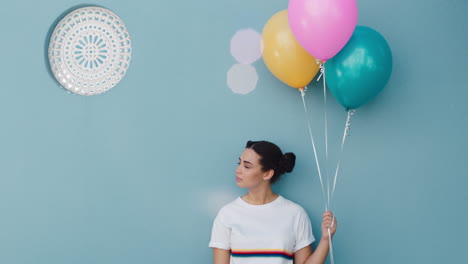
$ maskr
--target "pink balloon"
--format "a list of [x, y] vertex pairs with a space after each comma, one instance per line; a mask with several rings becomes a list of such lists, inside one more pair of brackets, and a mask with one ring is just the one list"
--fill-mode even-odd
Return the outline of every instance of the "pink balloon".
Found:
[[306, 50], [314, 57], [323, 61], [331, 58], [339, 52], [345, 45], [351, 37], [356, 26], [358, 10], [356, 0], [290, 0], [288, 8], [288, 20], [292, 31], [297, 40], [305, 50]]

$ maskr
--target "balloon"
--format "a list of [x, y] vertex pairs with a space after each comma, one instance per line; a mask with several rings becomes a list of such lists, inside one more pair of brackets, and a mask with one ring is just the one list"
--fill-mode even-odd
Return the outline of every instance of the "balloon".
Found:
[[271, 17], [264, 27], [262, 34], [263, 51], [262, 55], [264, 63], [274, 76], [289, 86], [296, 88], [303, 88], [312, 80], [319, 70], [319, 68], [314, 57], [301, 47], [294, 37], [289, 27], [286, 9], [277, 13]]
[[331, 58], [339, 52], [345, 45], [352, 35], [357, 23], [357, 14], [358, 12], [356, 0], [290, 0], [288, 7], [289, 23], [293, 33], [298, 41], [311, 55], [320, 60], [325, 61]]
[[339, 103], [348, 109], [352, 109], [357, 108], [374, 98], [386, 85], [390, 77], [392, 70], [392, 56], [390, 47], [383, 36], [376, 31], [368, 27], [362, 26], [357, 26], [353, 35], [345, 47], [334, 57], [326, 62], [325, 66], [326, 82], [328, 87]]

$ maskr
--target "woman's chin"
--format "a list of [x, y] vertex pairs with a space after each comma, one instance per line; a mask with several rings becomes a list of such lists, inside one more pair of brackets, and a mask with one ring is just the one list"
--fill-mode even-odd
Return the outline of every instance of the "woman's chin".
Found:
[[246, 185], [245, 187], [242, 181], [236, 181], [237, 186], [241, 188], [246, 188]]

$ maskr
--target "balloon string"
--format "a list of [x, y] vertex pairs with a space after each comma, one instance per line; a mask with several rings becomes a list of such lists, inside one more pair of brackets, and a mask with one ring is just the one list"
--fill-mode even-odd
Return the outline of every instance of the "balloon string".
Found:
[[332, 243], [331, 228], [333, 228], [333, 227], [335, 223], [335, 217], [333, 213], [333, 215], [332, 222], [330, 226], [327, 231], [328, 232], [329, 240], [329, 244], [330, 260], [331, 264], [334, 264], [334, 260], [333, 247]]
[[[345, 141], [346, 143], [346, 138], [349, 136], [351, 116], [354, 115], [355, 111], [354, 109], [348, 109], [347, 113], [347, 117], [344, 130], [341, 147], [340, 150], [339, 157], [334, 177], [333, 186], [331, 196], [331, 201], [333, 201], [334, 194], [336, 186], [337, 178], [340, 166], [341, 157], [343, 152]], [[334, 258], [332, 242], [332, 238], [330, 229], [332, 228], [335, 222], [335, 218], [333, 215], [332, 223], [330, 227], [328, 229], [329, 240], [329, 244], [330, 260], [331, 264], [334, 264]], [[330, 211], [332, 206], [331, 204], [330, 204], [329, 203]]]
[[355, 110], [353, 109], [349, 109], [347, 112], [347, 117], [345, 125], [345, 127], [343, 135], [341, 147], [339, 155], [340, 156], [337, 162], [337, 166], [335, 172], [333, 186], [331, 195], [331, 199], [333, 200], [337, 179], [340, 167], [341, 157], [343, 152], [344, 146], [346, 139], [349, 135], [350, 128], [351, 122], [351, 118], [353, 114], [354, 116]]
[[[325, 148], [325, 168], [327, 180], [327, 189], [328, 207], [331, 211], [331, 201], [332, 197], [330, 195], [330, 179], [328, 167], [329, 167], [328, 160], [328, 130], [327, 107], [327, 99], [326, 80], [325, 67], [324, 62], [319, 62], [318, 60], [315, 62], [320, 63], [320, 74], [317, 80], [318, 82], [323, 75], [323, 84], [324, 106], [324, 126]], [[334, 216], [333, 218], [331, 227], [327, 229], [329, 238], [329, 250], [330, 260], [331, 264], [334, 264], [334, 255], [333, 251], [332, 238], [330, 229], [334, 223]]]
[[324, 104], [324, 125], [325, 147], [325, 170], [327, 182], [326, 184], [327, 188], [327, 202], [328, 208], [330, 205], [330, 180], [328, 168], [328, 137], [327, 106], [327, 100], [325, 76], [325, 70], [324, 63], [316, 59], [316, 63], [319, 64], [320, 72], [319, 77], [318, 75], [317, 82], [318, 80], [319, 82], [323, 75], [323, 82]]
[[325, 205], [325, 209], [328, 210], [328, 206], [325, 197], [325, 193], [323, 181], [321, 173], [321, 171], [318, 159], [317, 154], [315, 143], [310, 123], [308, 116], [309, 116], [306, 105], [305, 100], [305, 92], [308, 88], [306, 87], [299, 89], [301, 93], [304, 109], [305, 113], [305, 117], [307, 124], [310, 137], [314, 154], [319, 177], [322, 191], [322, 197]]
[[319, 81], [323, 76], [323, 83], [324, 105], [324, 126], [325, 148], [325, 170], [327, 182], [326, 184], [327, 188], [327, 204], [329, 208], [330, 206], [331, 201], [330, 192], [330, 180], [328, 166], [328, 132], [327, 111], [327, 102], [326, 83], [325, 68], [324, 63], [316, 59], [316, 63], [319, 64], [320, 71], [320, 75], [318, 76], [317, 81]]
[[[334, 264], [334, 258], [333, 249], [332, 240], [330, 228], [328, 228], [329, 242], [330, 263], [333, 264]], [[333, 222], [332, 225], [333, 227]]]
[[320, 65], [320, 69], [321, 73], [323, 76], [323, 83], [324, 103], [324, 125], [325, 145], [325, 169], [327, 180], [327, 189], [328, 207], [330, 208], [331, 199], [330, 196], [330, 181], [329, 172], [328, 167], [329, 169], [328, 154], [328, 132], [327, 111], [327, 98], [326, 83], [325, 66], [322, 62]]

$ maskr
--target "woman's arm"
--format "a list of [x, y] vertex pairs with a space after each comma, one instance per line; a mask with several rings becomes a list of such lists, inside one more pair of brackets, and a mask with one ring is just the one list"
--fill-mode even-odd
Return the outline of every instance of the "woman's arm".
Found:
[[333, 214], [328, 211], [323, 214], [322, 229], [322, 237], [315, 251], [313, 251], [311, 246], [308, 246], [297, 251], [294, 255], [294, 264], [322, 264], [325, 262], [329, 249], [329, 240], [330, 238], [328, 232], [328, 228], [330, 228], [330, 233], [332, 237], [336, 231], [337, 224], [336, 219], [334, 221]]
[[214, 264], [229, 264], [230, 262], [230, 251], [216, 248], [213, 248], [213, 250]]

